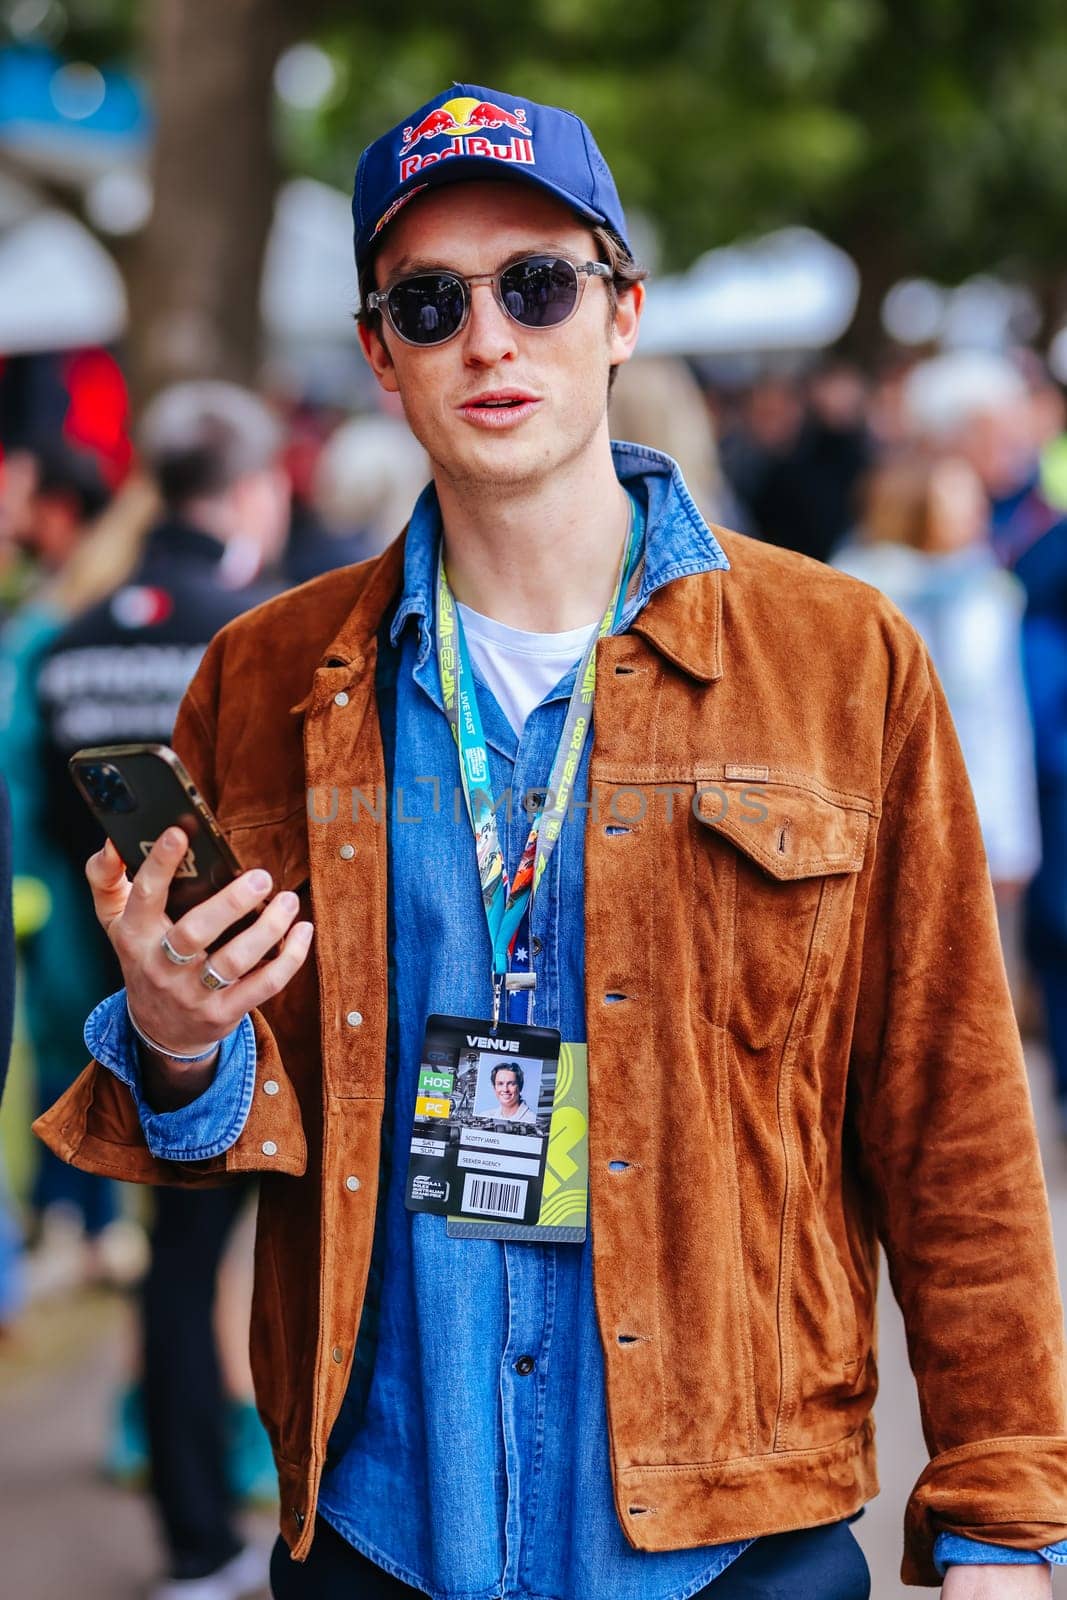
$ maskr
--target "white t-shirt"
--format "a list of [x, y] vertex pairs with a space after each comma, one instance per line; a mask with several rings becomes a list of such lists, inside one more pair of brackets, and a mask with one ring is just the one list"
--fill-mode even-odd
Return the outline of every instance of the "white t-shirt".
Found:
[[536, 633], [516, 629], [486, 617], [457, 602], [471, 660], [491, 690], [517, 733], [521, 735], [528, 714], [581, 658], [590, 637], [599, 625], [595, 622], [560, 633]]

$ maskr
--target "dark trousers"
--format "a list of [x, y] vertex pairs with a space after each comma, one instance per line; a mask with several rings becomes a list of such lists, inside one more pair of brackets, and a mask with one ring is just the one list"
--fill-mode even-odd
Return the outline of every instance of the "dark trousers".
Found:
[[229, 1235], [249, 1190], [247, 1183], [200, 1190], [163, 1188], [155, 1189], [155, 1218], [151, 1240], [151, 1259], [142, 1298], [145, 1415], [151, 1468], [151, 1487], [166, 1541], [172, 1577], [197, 1579], [213, 1572], [240, 1551], [243, 1542], [236, 1530], [226, 1470], [226, 1410], [213, 1325], [217, 1268]]
[[[693, 1600], [869, 1600], [871, 1585], [866, 1561], [846, 1521], [826, 1527], [765, 1537], [755, 1544], [696, 1596]], [[270, 1575], [273, 1600], [414, 1600], [425, 1594], [388, 1574], [349, 1545], [320, 1517], [307, 1563], [294, 1563], [283, 1540], [279, 1537], [272, 1556]]]

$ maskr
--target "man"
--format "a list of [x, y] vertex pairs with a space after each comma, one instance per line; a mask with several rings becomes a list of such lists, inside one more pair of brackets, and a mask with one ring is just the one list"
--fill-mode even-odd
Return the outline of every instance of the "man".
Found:
[[[144, 414], [139, 443], [145, 467], [156, 483], [164, 506], [137, 567], [120, 587], [65, 626], [50, 647], [37, 680], [47, 733], [43, 808], [54, 845], [74, 852], [80, 865], [100, 843], [100, 830], [69, 779], [65, 764], [74, 750], [87, 745], [170, 740], [180, 700], [212, 636], [233, 618], [278, 591], [259, 574], [281, 551], [287, 530], [288, 481], [278, 462], [283, 436], [275, 418], [259, 397], [229, 382], [186, 382], [161, 391]], [[242, 1428], [266, 1455], [256, 1416], [234, 1396], [228, 1405], [213, 1326], [218, 1266], [250, 1187], [247, 1182], [200, 1193], [160, 1186], [155, 1193], [150, 1266], [143, 1287], [143, 1390], [151, 1485], [165, 1544], [168, 1575], [152, 1594], [155, 1600], [223, 1600], [258, 1591], [263, 1558], [240, 1536], [234, 1508], [234, 1442]], [[79, 939], [71, 956], [96, 956], [106, 975], [94, 985], [97, 996], [116, 980], [112, 953], [92, 923], [100, 953]], [[68, 942], [79, 930], [67, 920], [60, 931]], [[40, 977], [55, 988], [55, 963]], [[124, 1413], [138, 1410], [127, 1396]]]
[[1022, 372], [1007, 356], [990, 352], [950, 351], [918, 365], [904, 390], [912, 421], [922, 433], [960, 451], [973, 465], [992, 501], [992, 541], [1001, 562], [1018, 576], [1027, 597], [1022, 626], [1022, 660], [1033, 729], [1042, 860], [1027, 889], [1023, 927], [1025, 951], [1040, 989], [1062, 1137], [1067, 1138], [1067, 748], [1067, 514], [1047, 499], [1041, 481], [1041, 447], [1046, 439], [1045, 402], [1030, 393]]
[[499, 1105], [500, 1117], [522, 1122], [536, 1123], [536, 1114], [522, 1097], [524, 1075], [521, 1068], [512, 1068], [498, 1064], [491, 1070], [491, 1080]]
[[[86, 1026], [94, 1061], [37, 1130], [68, 1158], [138, 1179], [199, 1185], [255, 1169], [262, 1179], [252, 1362], [280, 1473], [282, 1534], [271, 1567], [275, 1596], [406, 1595], [733, 1600], [781, 1594], [859, 1600], [870, 1580], [847, 1522], [876, 1491], [871, 1419], [877, 1238], [883, 1239], [906, 1316], [932, 1459], [908, 1503], [904, 1577], [943, 1588], [950, 1600], [1048, 1595], [1044, 1547], [1067, 1536], [1061, 1309], [1033, 1122], [976, 815], [940, 688], [911, 626], [872, 589], [793, 554], [705, 525], [668, 459], [607, 438], [609, 373], [633, 352], [644, 298], [616, 191], [587, 127], [571, 114], [477, 87], [455, 85], [363, 153], [354, 198], [363, 349], [383, 389], [397, 394], [434, 470], [403, 538], [376, 560], [315, 581], [223, 630], [189, 689], [174, 738], [249, 872], [170, 927], [162, 906], [186, 837], [168, 829], [130, 885], [110, 849], [89, 863], [94, 896], [127, 980]], [[573, 1083], [587, 1041], [590, 1228], [582, 1242], [530, 1241], [528, 1220], [479, 1238], [448, 1185], [433, 1178], [442, 1075], [491, 1035], [526, 1058], [525, 1040]], [[460, 1154], [468, 1177], [532, 1157], [474, 1130]], [[255, 905], [255, 927], [205, 952]]]

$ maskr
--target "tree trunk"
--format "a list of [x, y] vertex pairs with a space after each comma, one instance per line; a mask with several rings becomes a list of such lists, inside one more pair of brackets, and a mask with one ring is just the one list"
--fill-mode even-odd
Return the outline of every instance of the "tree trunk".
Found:
[[184, 378], [221, 377], [248, 384], [256, 379], [260, 350], [259, 283], [278, 176], [272, 130], [273, 68], [291, 33], [284, 0], [154, 0], [148, 17], [150, 65], [158, 121], [152, 167], [154, 209], [141, 239], [132, 278], [130, 350], [134, 396], [141, 403], [166, 384]]

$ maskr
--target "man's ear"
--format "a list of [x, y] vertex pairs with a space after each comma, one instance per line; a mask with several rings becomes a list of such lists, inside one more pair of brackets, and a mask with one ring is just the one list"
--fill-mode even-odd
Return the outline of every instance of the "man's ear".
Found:
[[645, 286], [641, 281], [627, 289], [619, 298], [611, 330], [611, 365], [618, 365], [628, 361], [633, 354], [637, 342], [640, 320], [645, 300]]
[[396, 393], [400, 390], [391, 356], [379, 329], [369, 327], [361, 321], [357, 325], [358, 337], [365, 357], [381, 387], [387, 392]]

